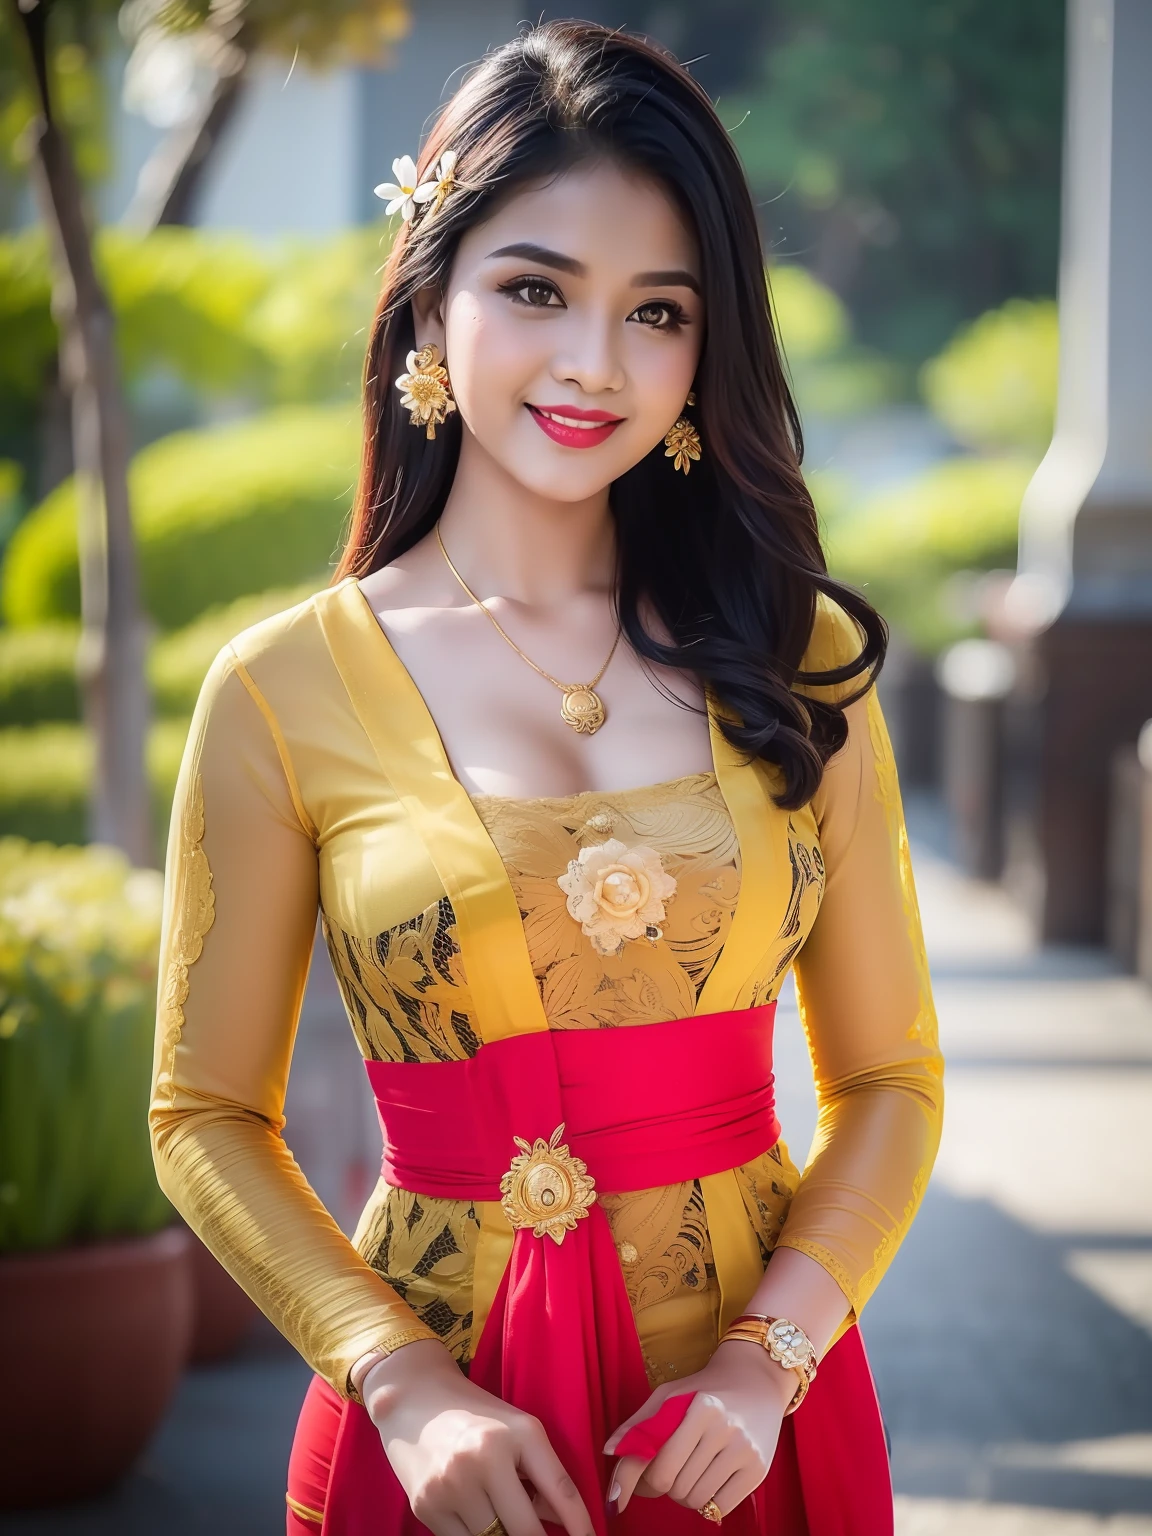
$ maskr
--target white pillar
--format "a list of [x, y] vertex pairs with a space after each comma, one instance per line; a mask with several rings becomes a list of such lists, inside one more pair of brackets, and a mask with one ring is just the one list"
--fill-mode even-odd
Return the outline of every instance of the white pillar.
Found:
[[1019, 579], [1010, 599], [1021, 618], [1041, 625], [1055, 617], [1120, 619], [1152, 616], [1152, 0], [1069, 0], [1066, 124], [1060, 279], [1060, 370], [1055, 438], [1026, 493], [1022, 510]]
[[1152, 715], [1152, 0], [1068, 0], [1066, 125], [1060, 280], [1061, 357], [1057, 419], [1053, 441], [1026, 494], [1022, 510], [1019, 572], [1004, 603], [1005, 632], [1018, 640], [1020, 682], [1010, 708], [1009, 878], [1030, 900], [1046, 940], [1099, 944], [1104, 937], [1112, 763], [1115, 753], [1130, 750], [1144, 721]]

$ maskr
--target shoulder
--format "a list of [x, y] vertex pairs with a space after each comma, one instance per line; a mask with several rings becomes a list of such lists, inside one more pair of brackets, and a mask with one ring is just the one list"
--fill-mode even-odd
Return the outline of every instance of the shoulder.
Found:
[[325, 620], [335, 606], [347, 600], [348, 581], [335, 587], [323, 589], [299, 602], [238, 632], [220, 649], [205, 680], [204, 693], [210, 701], [228, 691], [242, 690], [260, 705], [268, 704], [277, 714], [293, 715], [332, 690], [333, 669], [325, 631]]
[[310, 654], [324, 649], [324, 622], [326, 614], [344, 595], [350, 580], [317, 592], [290, 607], [260, 621], [241, 631], [230, 639], [222, 654], [229, 652], [245, 668], [259, 668], [263, 673], [288, 668], [307, 660]]
[[[849, 664], [861, 654], [865, 637], [853, 618], [831, 598], [819, 592], [812, 628], [800, 667], [803, 672], [823, 672]], [[860, 690], [864, 679], [862, 674], [845, 682], [826, 685], [796, 683], [795, 691], [828, 702], [836, 702]]]

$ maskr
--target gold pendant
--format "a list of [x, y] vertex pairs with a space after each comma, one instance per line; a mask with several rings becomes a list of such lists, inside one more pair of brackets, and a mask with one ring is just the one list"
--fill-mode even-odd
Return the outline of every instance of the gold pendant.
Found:
[[536, 1237], [549, 1236], [559, 1245], [567, 1232], [575, 1228], [577, 1221], [586, 1217], [587, 1207], [595, 1201], [594, 1181], [588, 1176], [585, 1162], [571, 1154], [567, 1146], [560, 1142], [565, 1128], [561, 1122], [547, 1142], [538, 1137], [533, 1146], [519, 1136], [513, 1138], [520, 1151], [501, 1180], [501, 1204], [513, 1228], [531, 1227]]
[[592, 687], [580, 685], [565, 690], [561, 713], [563, 720], [580, 734], [593, 734], [604, 724], [606, 713], [602, 702]]

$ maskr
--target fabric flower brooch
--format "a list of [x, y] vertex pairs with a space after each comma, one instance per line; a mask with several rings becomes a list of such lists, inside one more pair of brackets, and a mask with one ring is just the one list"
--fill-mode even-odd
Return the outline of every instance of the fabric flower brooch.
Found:
[[665, 904], [676, 892], [676, 880], [663, 870], [659, 852], [649, 847], [629, 847], [616, 838], [582, 850], [557, 882], [567, 897], [566, 906], [570, 915], [581, 924], [583, 934], [589, 937], [596, 952], [604, 956], [619, 955], [627, 941], [645, 937], [654, 942], [663, 936], [659, 925], [665, 918]]
[[374, 194], [386, 201], [386, 212], [389, 216], [398, 211], [405, 222], [412, 221], [419, 207], [430, 203], [435, 213], [455, 186], [454, 169], [457, 157], [453, 150], [445, 150], [433, 171], [431, 180], [419, 184], [417, 167], [411, 156], [403, 156], [393, 161], [392, 169], [396, 181], [381, 183], [374, 188]]

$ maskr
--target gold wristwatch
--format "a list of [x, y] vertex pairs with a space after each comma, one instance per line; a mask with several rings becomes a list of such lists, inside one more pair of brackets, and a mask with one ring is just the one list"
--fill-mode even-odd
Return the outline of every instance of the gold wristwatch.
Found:
[[799, 1386], [785, 1411], [786, 1415], [793, 1413], [800, 1405], [817, 1373], [816, 1350], [809, 1337], [801, 1327], [785, 1318], [776, 1318], [755, 1314], [744, 1314], [734, 1320], [725, 1333], [722, 1342], [737, 1340], [754, 1343], [765, 1349], [771, 1358], [786, 1369], [794, 1371], [799, 1377]]

